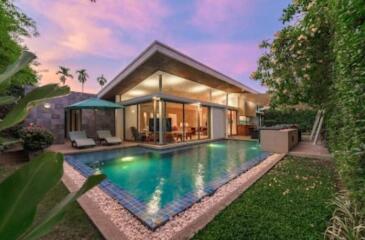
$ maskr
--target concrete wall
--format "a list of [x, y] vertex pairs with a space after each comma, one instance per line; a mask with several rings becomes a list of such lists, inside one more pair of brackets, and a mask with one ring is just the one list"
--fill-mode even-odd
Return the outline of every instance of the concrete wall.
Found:
[[[69, 95], [53, 99], [47, 102], [49, 104], [49, 108], [45, 108], [45, 104], [41, 104], [41, 105], [33, 109], [27, 117], [24, 123], [25, 125], [34, 124], [39, 126], [44, 127], [51, 131], [55, 139], [53, 143], [64, 143], [65, 139], [64, 135], [65, 133], [65, 120], [64, 107], [83, 100], [90, 98], [95, 97], [95, 94], [91, 94], [75, 92], [71, 92]], [[82, 115], [82, 128], [91, 137], [95, 137], [95, 129], [110, 129], [114, 135], [114, 110], [102, 111], [96, 111], [96, 125], [95, 127], [94, 114], [94, 110], [83, 110]], [[27, 89], [26, 92], [30, 91], [30, 89]]]
[[216, 108], [212, 107], [210, 113], [211, 111], [211, 138], [214, 139], [224, 138], [226, 135], [226, 110], [221, 108]]

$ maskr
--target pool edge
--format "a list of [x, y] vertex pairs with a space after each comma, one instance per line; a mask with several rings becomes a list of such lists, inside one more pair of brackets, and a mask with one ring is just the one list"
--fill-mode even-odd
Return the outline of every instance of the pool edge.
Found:
[[[177, 215], [171, 220], [156, 230], [163, 229], [156, 234], [170, 234], [169, 239], [177, 239], [188, 238], [192, 236], [207, 224], [222, 210], [245, 191], [254, 183], [258, 180], [281, 160], [286, 154], [273, 154], [248, 171], [237, 176], [236, 179], [239, 178], [251, 171], [255, 168], [265, 163], [270, 160], [269, 164], [261, 169], [244, 183], [238, 187], [232, 192], [228, 194], [222, 199], [209, 208], [209, 209], [195, 218], [180, 230], [176, 231], [171, 235], [171, 231], [165, 229], [171, 227], [171, 223], [168, 227], [169, 222], [175, 221], [182, 215], [190, 210], [190, 208]], [[95, 204], [99, 205], [92, 200], [89, 196], [85, 196], [82, 198], [87, 198], [94, 203], [94, 206], [90, 206], [87, 202], [79, 200], [80, 204], [85, 211], [104, 236], [108, 239], [131, 239], [128, 235], [128, 228], [140, 228], [140, 226], [124, 226], [118, 228], [115, 223], [111, 219], [101, 208], [95, 209]], [[94, 215], [89, 213], [91, 211], [100, 211], [104, 219], [106, 219], [114, 224], [105, 224], [105, 220], [96, 219]], [[148, 230], [144, 230], [139, 234], [150, 234], [149, 239], [159, 239], [155, 235], [153, 231], [146, 233]], [[214, 194], [205, 198], [213, 198], [216, 193], [217, 192], [226, 185], [231, 183], [236, 180], [232, 179], [224, 185], [218, 188]], [[70, 181], [73, 182], [71, 177], [69, 182], [64, 180], [67, 176], [63, 176], [63, 180], [66, 186], [70, 189]], [[67, 163], [64, 163], [75, 171], [77, 171], [72, 166]], [[200, 202], [192, 204], [191, 208], [196, 205], [201, 204]], [[67, 171], [65, 171], [65, 175], [67, 175]], [[120, 233], [116, 237], [116, 233]], [[134, 232], [139, 230], [134, 229]], [[97, 188], [102, 191], [98, 186]], [[169, 231], [166, 233], [163, 231]], [[133, 217], [138, 221], [135, 217]], [[133, 235], [134, 237], [138, 237]]]

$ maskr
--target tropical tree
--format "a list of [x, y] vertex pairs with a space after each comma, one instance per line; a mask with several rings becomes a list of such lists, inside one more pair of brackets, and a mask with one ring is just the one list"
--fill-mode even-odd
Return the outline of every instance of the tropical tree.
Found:
[[[24, 47], [20, 40], [26, 37], [34, 37], [38, 35], [36, 25], [34, 21], [23, 13], [19, 8], [14, 5], [13, 0], [1, 0], [0, 5], [0, 72], [4, 72], [6, 68], [18, 59], [24, 49]], [[10, 85], [15, 86], [21, 86], [25, 84], [35, 84], [37, 81], [37, 75], [35, 71], [27, 65], [9, 79], [6, 86], [4, 85], [0, 88], [0, 92], [4, 93]], [[31, 64], [35, 64], [34, 60]]]
[[97, 81], [101, 87], [101, 88], [107, 83], [107, 79], [105, 78], [103, 74], [97, 78]]
[[70, 69], [66, 67], [60, 66], [59, 67], [59, 71], [56, 72], [57, 75], [60, 75], [60, 81], [64, 86], [65, 84], [67, 79], [69, 78], [73, 78], [73, 75], [70, 74]]
[[265, 51], [258, 62], [258, 68], [251, 76], [253, 79], [261, 81], [268, 89], [271, 95], [273, 106], [293, 105], [304, 103], [315, 108], [323, 108], [328, 101], [330, 86], [332, 83], [332, 50], [329, 41], [332, 37], [332, 27], [328, 17], [329, 1], [318, 1], [298, 0], [289, 5], [284, 11], [281, 19], [284, 26], [281, 30], [277, 32], [272, 40], [266, 40], [259, 46]]
[[79, 69], [81, 70], [77, 70], [76, 72], [78, 75], [78, 80], [82, 85], [82, 94], [84, 91], [84, 85], [87, 80], [89, 77], [89, 76], [86, 71], [86, 69]]

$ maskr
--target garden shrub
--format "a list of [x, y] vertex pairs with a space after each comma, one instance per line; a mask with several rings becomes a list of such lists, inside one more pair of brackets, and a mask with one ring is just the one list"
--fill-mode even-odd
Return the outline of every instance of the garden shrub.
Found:
[[310, 132], [312, 128], [315, 119], [316, 113], [316, 111], [312, 110], [303, 110], [289, 109], [275, 110], [272, 109], [265, 111], [264, 120], [263, 122], [264, 126], [271, 126], [281, 124], [297, 124], [299, 125], [299, 129], [303, 132]]
[[325, 110], [325, 119], [324, 124], [326, 136], [326, 141], [336, 162], [338, 172], [346, 187], [351, 192], [351, 200], [356, 200], [365, 213], [365, 46], [365, 5], [363, 0], [293, 0], [291, 4], [284, 10], [282, 18], [284, 26], [275, 36], [272, 40], [263, 42], [260, 46], [266, 50], [259, 60], [257, 70], [250, 76], [254, 79], [259, 80], [268, 87], [270, 93], [273, 106], [283, 107], [303, 103], [317, 110]]
[[52, 145], [54, 138], [50, 131], [44, 128], [38, 126], [34, 126], [30, 125], [30, 126], [25, 127], [19, 131], [19, 135], [23, 142], [23, 144], [24, 150], [29, 151], [37, 151], [42, 150]]
[[338, 168], [339, 172], [347, 187], [351, 192], [353, 197], [358, 200], [365, 213], [365, 49], [364, 45], [365, 37], [365, 5], [363, 0], [330, 0], [331, 6], [331, 16], [334, 27], [334, 35], [332, 41], [333, 46], [334, 62], [333, 86], [331, 89], [331, 100], [328, 105], [328, 114], [326, 122], [328, 130], [328, 140], [331, 151], [334, 155]]

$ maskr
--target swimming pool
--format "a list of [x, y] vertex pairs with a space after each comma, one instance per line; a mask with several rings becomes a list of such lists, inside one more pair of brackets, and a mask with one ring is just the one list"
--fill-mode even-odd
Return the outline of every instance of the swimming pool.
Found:
[[262, 151], [258, 143], [251, 141], [221, 140], [208, 143], [198, 144], [166, 150], [156, 150], [140, 147], [135, 147], [116, 150], [68, 155], [64, 158], [85, 176], [92, 175], [96, 170], [106, 174], [107, 179], [100, 184], [101, 188], [115, 199], [151, 229], [155, 229], [175, 215], [189, 207], [203, 197], [212, 194], [216, 189], [241, 173], [246, 171], [266, 158], [270, 154]]

